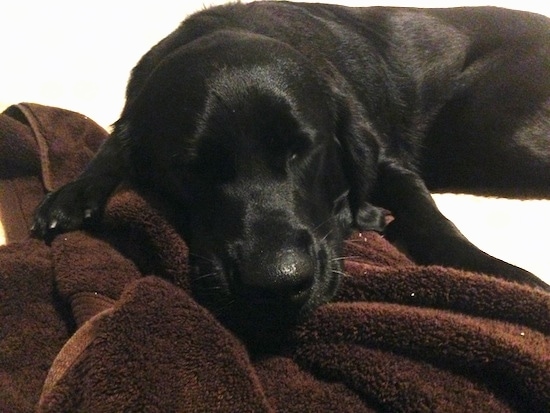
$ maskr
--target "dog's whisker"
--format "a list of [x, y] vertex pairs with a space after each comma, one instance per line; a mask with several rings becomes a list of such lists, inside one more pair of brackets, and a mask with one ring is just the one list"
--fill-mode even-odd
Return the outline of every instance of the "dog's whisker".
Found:
[[313, 228], [313, 232], [315, 232], [321, 227], [326, 224], [334, 218], [332, 217], [330, 217], [323, 221]]
[[197, 281], [202, 280], [208, 278], [214, 277], [217, 273], [218, 272], [211, 272], [209, 273], [201, 274], [201, 275], [194, 277], [194, 281]]
[[330, 262], [343, 261], [347, 259], [349, 257], [335, 257], [337, 258], [333, 258], [329, 260]]
[[232, 307], [236, 302], [236, 300], [232, 299], [233, 300], [229, 300], [225, 303], [220, 304], [222, 305], [217, 305], [212, 311], [216, 314], [220, 314], [224, 311]]
[[346, 256], [333, 258], [329, 260], [330, 262], [343, 261], [351, 259], [357, 259], [361, 257], [359, 256], [353, 256], [349, 255], [351, 256]]
[[190, 252], [189, 255], [191, 257], [197, 258], [207, 262], [210, 263], [214, 263], [214, 260], [211, 258], [205, 256]]
[[348, 276], [348, 274], [344, 272], [339, 270], [334, 270], [333, 268], [332, 272], [339, 275], [344, 276]]
[[326, 241], [328, 237], [332, 234], [333, 230], [332, 228], [331, 230], [329, 230], [321, 240], [322, 242]]

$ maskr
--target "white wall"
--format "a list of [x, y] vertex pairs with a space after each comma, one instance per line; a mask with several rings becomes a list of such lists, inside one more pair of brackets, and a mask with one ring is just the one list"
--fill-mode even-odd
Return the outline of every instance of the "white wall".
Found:
[[[85, 2], [70, 0], [41, 0], [11, 1], [3, 0], [0, 9], [0, 106], [23, 101], [27, 101], [63, 107], [84, 113], [104, 126], [108, 126], [117, 119], [122, 106], [125, 87], [129, 72], [142, 54], [177, 26], [186, 15], [209, 4], [220, 4], [223, 0], [162, 0], [133, 2], [120, 0]], [[327, 0], [327, 2], [355, 5], [398, 5], [434, 7], [464, 5], [480, 5], [489, 4], [534, 11], [550, 15], [550, 6], [538, 0], [384, 0], [376, 2], [353, 0]]]

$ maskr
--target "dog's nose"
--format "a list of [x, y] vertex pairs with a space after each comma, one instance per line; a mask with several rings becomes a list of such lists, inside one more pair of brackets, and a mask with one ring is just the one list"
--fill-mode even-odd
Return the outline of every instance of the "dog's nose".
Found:
[[315, 266], [313, 259], [307, 252], [296, 248], [288, 248], [277, 252], [270, 259], [264, 259], [263, 265], [259, 264], [256, 270], [242, 274], [242, 287], [247, 298], [254, 302], [265, 304], [291, 304], [299, 307], [306, 302], [310, 295], [311, 288], [314, 282]]
[[271, 280], [272, 287], [277, 290], [291, 294], [298, 294], [311, 287], [314, 275], [314, 266], [312, 258], [307, 253], [293, 249], [288, 249], [275, 254], [277, 255], [272, 269]]

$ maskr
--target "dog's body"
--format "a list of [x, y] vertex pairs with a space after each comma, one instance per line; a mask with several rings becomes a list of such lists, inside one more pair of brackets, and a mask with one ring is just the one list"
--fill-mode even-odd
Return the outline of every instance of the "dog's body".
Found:
[[[131, 179], [139, 189], [160, 194], [178, 216], [175, 222], [189, 245], [194, 288], [198, 298], [215, 311], [232, 314], [253, 311], [260, 321], [285, 322], [332, 298], [342, 268], [341, 243], [352, 228], [385, 231], [386, 236], [405, 245], [410, 255], [420, 263], [434, 263], [479, 271], [548, 290], [548, 286], [530, 273], [483, 253], [465, 239], [453, 225], [442, 216], [431, 199], [428, 188], [526, 194], [550, 195], [550, 20], [539, 15], [494, 8], [431, 9], [363, 8], [276, 2], [263, 2], [210, 8], [192, 16], [144, 56], [134, 70], [128, 87], [127, 103], [111, 137], [79, 179], [47, 197], [37, 211], [34, 231], [42, 237], [96, 222], [109, 195], [122, 180]], [[395, 218], [385, 229], [385, 212], [380, 207], [390, 210]]]

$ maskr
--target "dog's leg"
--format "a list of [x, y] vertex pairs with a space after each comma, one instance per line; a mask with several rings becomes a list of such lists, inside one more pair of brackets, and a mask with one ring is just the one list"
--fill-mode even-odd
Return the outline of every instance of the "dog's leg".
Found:
[[489, 274], [512, 281], [537, 287], [550, 291], [550, 286], [529, 272], [491, 256], [480, 250], [465, 238], [451, 221], [444, 217], [437, 207], [423, 181], [418, 174], [391, 162], [380, 165], [379, 186], [376, 191], [376, 201], [393, 212], [395, 219], [388, 226], [385, 232], [387, 238], [404, 246], [411, 257], [420, 264], [437, 264]]
[[126, 165], [122, 139], [119, 135], [115, 134], [106, 140], [85, 170], [77, 179], [48, 194], [37, 208], [35, 212], [33, 225], [31, 231], [35, 236], [46, 239], [51, 239], [56, 234], [93, 225], [98, 221], [109, 196], [121, 181], [126, 173]]

